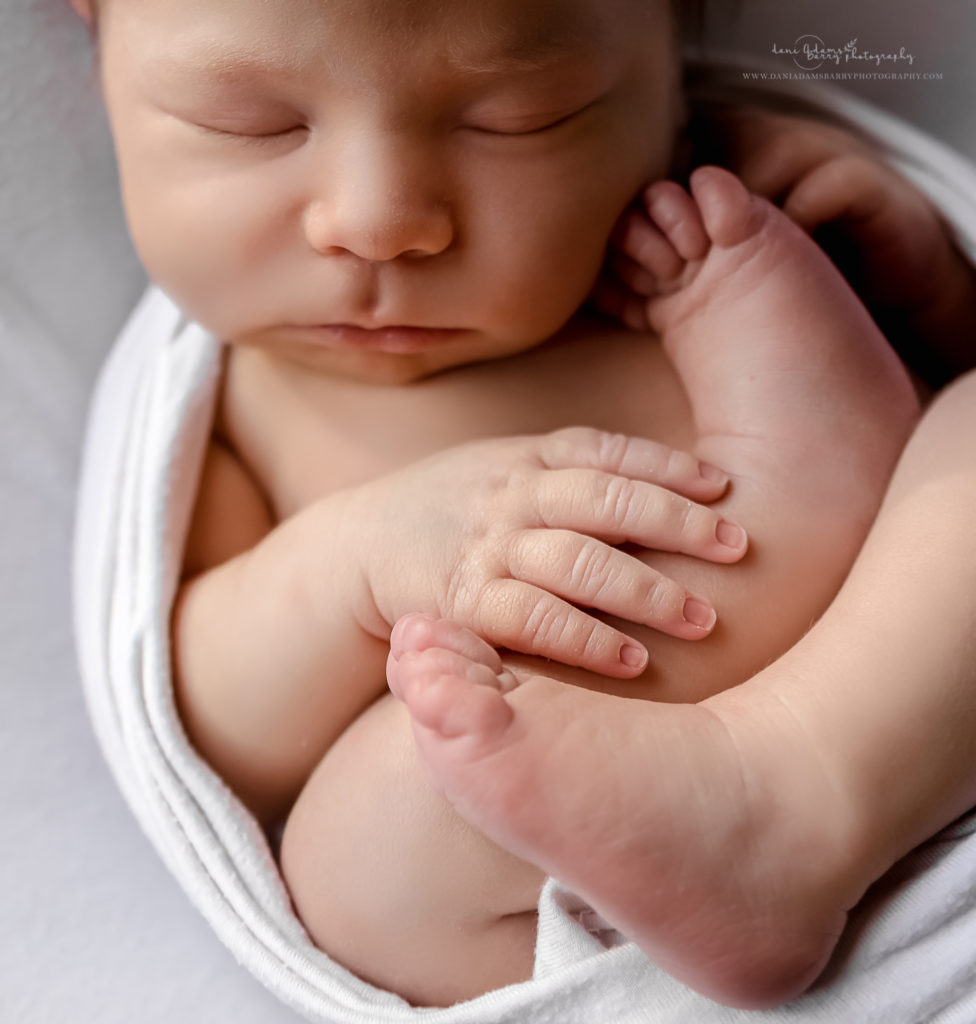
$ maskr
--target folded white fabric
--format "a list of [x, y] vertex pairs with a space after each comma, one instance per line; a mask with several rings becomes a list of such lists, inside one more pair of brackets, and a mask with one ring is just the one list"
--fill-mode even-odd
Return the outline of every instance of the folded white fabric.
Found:
[[[86, 694], [97, 736], [127, 801], [181, 885], [237, 958], [286, 1003], [313, 1021], [341, 1024], [429, 1021], [438, 1024], [624, 1024], [642, 1022], [715, 1024], [748, 1020], [842, 1022], [973, 1021], [976, 1009], [976, 826], [971, 818], [931, 841], [891, 872], [865, 900], [829, 972], [815, 990], [788, 1008], [753, 1015], [726, 1009], [688, 990], [649, 963], [633, 944], [623, 943], [571, 894], [551, 880], [542, 894], [534, 979], [450, 1008], [421, 1011], [358, 980], [313, 947], [293, 913], [264, 835], [229, 790], [189, 747], [176, 712], [171, 692], [168, 620], [220, 375], [221, 345], [191, 322], [158, 290], [150, 290], [131, 317], [102, 373], [90, 416], [76, 530], [75, 621]], [[858, 127], [930, 195], [969, 252], [976, 254], [976, 175], [957, 155], [894, 119], [838, 93], [818, 88], [776, 98]], [[726, 93], [734, 85], [741, 98], [763, 103], [769, 88], [760, 82], [747, 91], [733, 66], [709, 72], [708, 86]]]

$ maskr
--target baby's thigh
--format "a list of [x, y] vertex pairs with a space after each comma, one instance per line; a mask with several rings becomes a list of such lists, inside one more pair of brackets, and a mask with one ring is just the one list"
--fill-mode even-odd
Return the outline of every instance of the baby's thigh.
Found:
[[335, 743], [312, 774], [288, 818], [282, 842], [281, 862], [286, 884], [305, 927], [320, 948], [363, 978], [421, 1004], [444, 1004], [523, 979], [531, 975], [535, 936], [535, 909], [544, 876], [537, 869], [502, 850], [464, 822], [432, 786], [417, 757], [408, 715], [400, 703], [387, 694], [368, 708]]

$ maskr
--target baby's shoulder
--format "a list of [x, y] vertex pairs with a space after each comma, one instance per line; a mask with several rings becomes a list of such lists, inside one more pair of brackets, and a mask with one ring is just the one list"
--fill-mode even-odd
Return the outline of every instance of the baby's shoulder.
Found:
[[260, 487], [237, 455], [216, 432], [208, 445], [200, 477], [194, 509], [184, 549], [182, 576], [186, 581], [252, 548], [270, 532], [274, 524], [272, 514]]

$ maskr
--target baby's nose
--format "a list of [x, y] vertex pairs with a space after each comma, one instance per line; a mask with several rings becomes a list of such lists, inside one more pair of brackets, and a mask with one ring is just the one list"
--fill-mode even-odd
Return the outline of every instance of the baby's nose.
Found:
[[303, 227], [310, 246], [321, 254], [349, 253], [371, 262], [435, 255], [450, 247], [454, 237], [453, 215], [443, 187], [442, 168], [422, 144], [387, 135], [363, 136], [328, 151], [319, 170], [314, 196], [306, 208]]

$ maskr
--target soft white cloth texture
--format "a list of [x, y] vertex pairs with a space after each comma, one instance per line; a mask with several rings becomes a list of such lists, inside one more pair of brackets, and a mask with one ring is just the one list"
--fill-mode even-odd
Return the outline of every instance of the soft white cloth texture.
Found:
[[[597, 1024], [766, 1021], [875, 1022], [976, 1020], [976, 838], [972, 818], [958, 824], [905, 860], [868, 895], [823, 982], [790, 1008], [748, 1015], [718, 1006], [662, 974], [630, 943], [606, 948], [599, 932], [588, 930], [594, 915], [552, 881], [542, 894], [535, 979], [452, 1008], [421, 1011], [356, 979], [313, 948], [293, 915], [263, 835], [233, 796], [187, 745], [172, 700], [169, 672], [168, 617], [219, 377], [221, 346], [200, 328], [187, 322], [161, 292], [149, 290], [124, 330], [98, 384], [86, 444], [75, 548], [76, 628], [88, 703], [100, 743], [125, 797], [172, 872], [236, 958], [281, 999], [311, 1020], [339, 1024], [419, 1021], [496, 1024]], [[777, 89], [775, 99], [857, 127], [925, 190], [955, 228], [962, 246], [976, 254], [976, 176], [968, 164], [945, 147], [879, 111], [829, 89]], [[710, 71], [704, 89], [765, 101], [770, 87], [745, 87], [733, 67]]]

